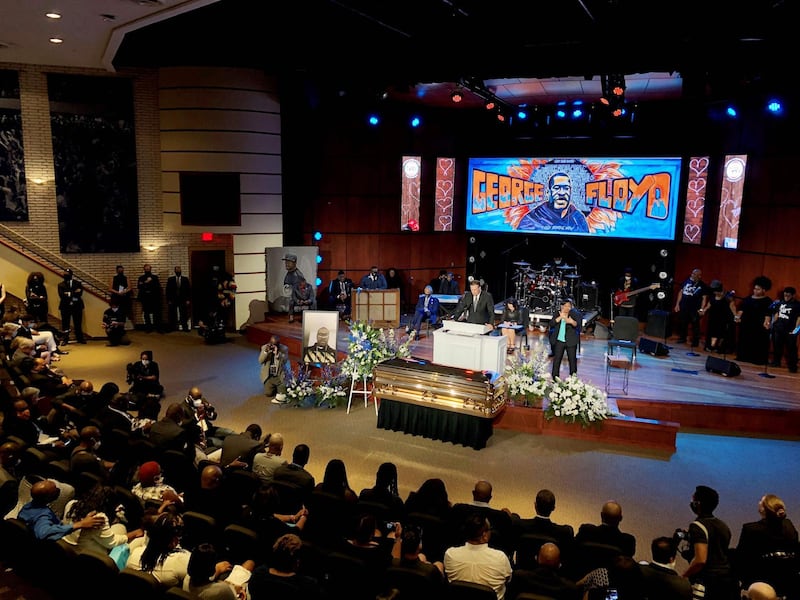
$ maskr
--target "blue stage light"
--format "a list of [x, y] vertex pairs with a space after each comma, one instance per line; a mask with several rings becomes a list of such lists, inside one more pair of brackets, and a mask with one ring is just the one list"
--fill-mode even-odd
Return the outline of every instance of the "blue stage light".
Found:
[[417, 116], [415, 116], [411, 118], [410, 123], [411, 127], [415, 128], [419, 126], [421, 123], [421, 119]]
[[313, 236], [314, 240], [319, 241], [322, 239], [323, 235], [321, 232], [317, 231], [316, 231]]
[[780, 101], [776, 99], [770, 99], [767, 103], [767, 110], [773, 114], [780, 114], [783, 109], [782, 105]]
[[519, 110], [517, 114], [518, 119], [523, 120], [525, 120], [527, 117], [527, 112], [523, 111], [524, 110]]
[[574, 119], [578, 119], [582, 117], [583, 115], [583, 111], [579, 108], [577, 108], [572, 111], [572, 118]]
[[317, 255], [316, 258], [316, 263], [318, 264], [322, 263], [323, 259], [321, 255]]
[[560, 119], [561, 119], [565, 118], [566, 114], [566, 112], [562, 109], [558, 109], [557, 111], [556, 109], [555, 116]]
[[738, 115], [737, 109], [733, 106], [731, 105], [727, 107], [726, 112], [727, 115], [732, 118], [736, 118]]
[[369, 124], [373, 126], [377, 126], [380, 122], [380, 120], [379, 116], [373, 114], [369, 116], [368, 120]]
[[315, 284], [318, 288], [322, 283], [322, 279], [318, 277], [315, 280]]

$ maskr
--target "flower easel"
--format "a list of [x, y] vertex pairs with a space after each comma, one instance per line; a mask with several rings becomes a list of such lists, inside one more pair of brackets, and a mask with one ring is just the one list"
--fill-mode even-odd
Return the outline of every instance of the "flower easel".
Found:
[[[363, 395], [365, 409], [368, 405], [369, 398], [373, 392], [373, 385], [369, 382], [370, 376], [365, 375], [361, 378], [352, 378], [348, 400], [347, 409], [347, 414], [349, 414], [354, 394], [355, 395]], [[376, 417], [378, 414], [378, 407], [377, 398], [374, 402]], [[357, 384], [360, 389], [357, 389]]]

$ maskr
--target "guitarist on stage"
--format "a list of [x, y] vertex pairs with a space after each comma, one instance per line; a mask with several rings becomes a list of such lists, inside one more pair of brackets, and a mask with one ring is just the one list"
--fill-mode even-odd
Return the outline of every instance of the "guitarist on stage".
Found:
[[636, 316], [635, 311], [638, 294], [629, 294], [640, 286], [638, 278], [634, 276], [632, 267], [625, 267], [622, 277], [619, 278], [617, 288], [618, 298], [621, 300], [619, 304], [615, 306], [615, 311], [617, 316]]

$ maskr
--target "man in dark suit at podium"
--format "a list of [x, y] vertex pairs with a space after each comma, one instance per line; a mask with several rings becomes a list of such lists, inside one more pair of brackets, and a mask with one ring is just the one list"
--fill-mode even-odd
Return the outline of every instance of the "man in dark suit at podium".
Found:
[[454, 312], [454, 319], [476, 324], [486, 324], [493, 325], [494, 321], [494, 302], [490, 293], [481, 289], [480, 281], [474, 280], [470, 282], [470, 290], [462, 296]]

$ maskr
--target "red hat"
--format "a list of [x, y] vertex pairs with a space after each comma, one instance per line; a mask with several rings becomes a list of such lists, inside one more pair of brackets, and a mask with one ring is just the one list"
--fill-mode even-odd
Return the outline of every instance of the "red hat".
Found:
[[160, 474], [161, 468], [159, 464], [155, 461], [150, 461], [142, 464], [139, 469], [138, 476], [139, 482], [145, 485], [153, 485], [156, 476]]

